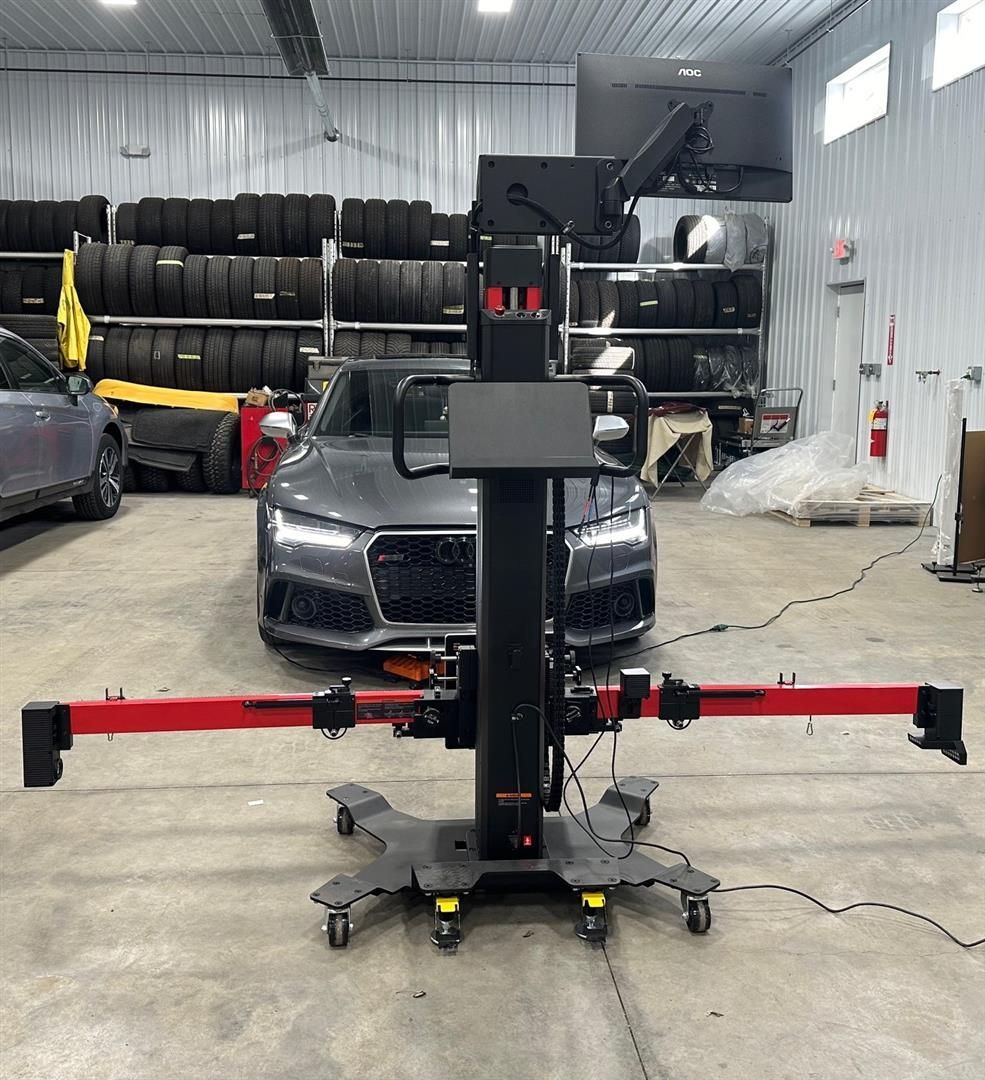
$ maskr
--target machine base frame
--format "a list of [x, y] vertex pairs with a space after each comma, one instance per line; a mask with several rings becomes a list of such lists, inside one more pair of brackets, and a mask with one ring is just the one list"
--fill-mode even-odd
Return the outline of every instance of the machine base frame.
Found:
[[[626, 810], [635, 825], [649, 816], [649, 797], [658, 786], [655, 780], [631, 776], [608, 788], [598, 803], [587, 812], [571, 817], [544, 818], [544, 858], [480, 860], [474, 822], [468, 819], [420, 819], [394, 809], [381, 794], [358, 784], [346, 784], [328, 790], [327, 795], [347, 810], [354, 824], [385, 846], [385, 851], [355, 876], [338, 875], [310, 895], [313, 901], [339, 911], [368, 896], [412, 890], [431, 896], [487, 891], [564, 888], [577, 892], [613, 888], [619, 885], [646, 886], [660, 884], [692, 896], [702, 897], [719, 886], [719, 880], [681, 862], [667, 867], [635, 849], [626, 854], [630, 831]], [[599, 843], [613, 852], [605, 855], [589, 831], [588, 818], [594, 833], [609, 840]]]

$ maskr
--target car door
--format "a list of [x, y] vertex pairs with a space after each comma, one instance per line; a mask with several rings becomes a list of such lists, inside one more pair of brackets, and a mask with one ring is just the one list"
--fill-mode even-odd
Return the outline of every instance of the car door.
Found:
[[28, 398], [38, 422], [37, 433], [40, 456], [40, 472], [44, 487], [55, 487], [88, 477], [93, 468], [93, 434], [88, 410], [73, 396], [68, 393], [66, 380], [62, 373], [28, 345], [15, 339], [6, 338], [0, 344], [4, 357], [4, 365], [16, 388]]
[[35, 415], [35, 410], [27, 395], [16, 389], [2, 361], [2, 356], [7, 339], [0, 337], [0, 499], [11, 499], [42, 487], [40, 447], [37, 431], [39, 422]]

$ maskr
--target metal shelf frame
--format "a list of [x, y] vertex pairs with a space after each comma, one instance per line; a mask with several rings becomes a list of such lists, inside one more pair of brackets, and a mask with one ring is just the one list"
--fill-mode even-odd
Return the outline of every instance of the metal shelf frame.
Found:
[[338, 261], [342, 258], [355, 262], [368, 261], [380, 262], [387, 261], [428, 263], [432, 262], [453, 263], [465, 266], [465, 262], [461, 260], [384, 260], [337, 255], [341, 248], [341, 217], [337, 208], [335, 215], [335, 242], [329, 245], [330, 249], [326, 254], [326, 330], [327, 356], [333, 356], [335, 336], [338, 331], [355, 331], [427, 333], [463, 335], [467, 332], [467, 324], [385, 322], [356, 320], [339, 320], [335, 318], [332, 294], [335, 268]]
[[[767, 221], [767, 246], [763, 261], [739, 266], [731, 269], [723, 264], [702, 264], [670, 261], [638, 264], [571, 262], [570, 244], [566, 244], [562, 253], [562, 263], [567, 301], [562, 325], [559, 329], [562, 339], [563, 371], [570, 372], [570, 343], [572, 337], [594, 338], [663, 336], [700, 337], [711, 336], [729, 338], [755, 337], [757, 342], [758, 380], [748, 395], [735, 391], [697, 391], [677, 393], [665, 392], [649, 394], [652, 399], [672, 399], [686, 401], [693, 399], [722, 398], [754, 398], [765, 383], [768, 351], [769, 317], [773, 243], [772, 224]], [[759, 328], [695, 328], [665, 329], [661, 328], [577, 327], [570, 326], [571, 271], [600, 271], [617, 275], [649, 273], [676, 273], [702, 271], [752, 271], [761, 273], [763, 299]]]

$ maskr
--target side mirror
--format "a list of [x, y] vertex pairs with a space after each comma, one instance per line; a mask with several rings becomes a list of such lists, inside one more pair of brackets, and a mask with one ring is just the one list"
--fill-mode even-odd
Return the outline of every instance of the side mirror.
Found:
[[80, 374], [71, 374], [67, 376], [67, 392], [73, 399], [73, 401], [76, 405], [80, 396], [90, 393], [92, 390], [92, 384], [87, 376]]
[[296, 426], [294, 418], [286, 411], [273, 411], [261, 418], [259, 427], [262, 433], [269, 437], [280, 439], [292, 440], [296, 434]]
[[615, 441], [624, 437], [629, 433], [629, 425], [624, 417], [613, 415], [600, 415], [595, 418], [592, 437], [595, 443]]

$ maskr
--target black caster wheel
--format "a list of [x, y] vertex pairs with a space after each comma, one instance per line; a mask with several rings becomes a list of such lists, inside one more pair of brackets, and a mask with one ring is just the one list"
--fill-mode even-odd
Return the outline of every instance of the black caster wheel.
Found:
[[710, 905], [707, 898], [697, 898], [681, 892], [682, 916], [689, 932], [696, 934], [705, 934], [711, 926], [711, 918]]
[[645, 827], [650, 824], [651, 816], [651, 806], [649, 797], [644, 800], [641, 810], [636, 819], [635, 824], [641, 827]]
[[351, 929], [351, 923], [348, 910], [344, 909], [339, 911], [332, 911], [328, 912], [326, 928], [330, 947], [337, 948], [343, 948], [348, 946]]
[[434, 928], [431, 935], [432, 942], [440, 949], [456, 950], [462, 939], [460, 911], [460, 905], [457, 897], [437, 897], [435, 902], [434, 921]]
[[575, 934], [583, 940], [605, 944], [607, 934], [607, 923], [605, 899], [603, 893], [590, 893], [582, 895], [582, 917], [575, 927]]
[[337, 808], [336, 815], [336, 821], [337, 831], [342, 835], [353, 835], [355, 824], [353, 816], [350, 810], [345, 806], [340, 804]]

